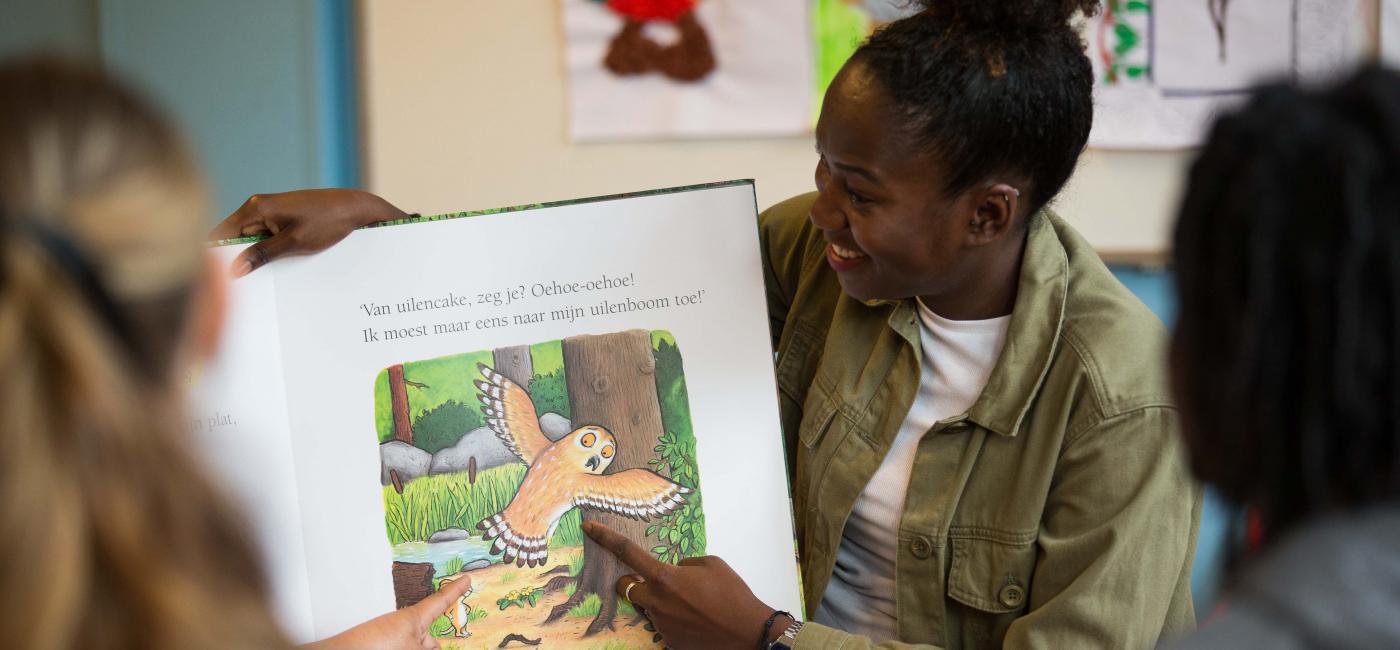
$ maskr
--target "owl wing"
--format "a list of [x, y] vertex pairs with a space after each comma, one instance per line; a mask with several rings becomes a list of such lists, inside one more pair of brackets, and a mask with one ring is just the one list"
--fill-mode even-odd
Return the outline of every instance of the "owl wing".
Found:
[[571, 477], [559, 474], [547, 458], [540, 466], [532, 466], [511, 502], [503, 511], [482, 520], [476, 525], [484, 540], [493, 542], [489, 552], [503, 555], [503, 563], [532, 567], [545, 564], [548, 556], [548, 542], [553, 528], [560, 517], [573, 507], [569, 500], [567, 489], [560, 489], [560, 485], [567, 482]]
[[634, 519], [645, 520], [669, 514], [685, 503], [685, 496], [693, 491], [646, 469], [631, 469], [608, 475], [581, 475], [574, 496], [574, 505], [610, 512]]
[[482, 393], [479, 397], [483, 405], [482, 411], [487, 417], [487, 424], [508, 449], [528, 465], [533, 463], [539, 452], [553, 443], [543, 433], [532, 401], [526, 391], [515, 383], [484, 364], [478, 363], [478, 368], [487, 381], [476, 380], [475, 384]]

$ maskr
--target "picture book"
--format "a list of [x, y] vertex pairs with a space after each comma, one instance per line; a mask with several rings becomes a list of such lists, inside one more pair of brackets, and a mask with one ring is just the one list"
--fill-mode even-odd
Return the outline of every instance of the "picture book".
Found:
[[[797, 612], [800, 602], [752, 182], [736, 181], [620, 196], [401, 220], [363, 229], [321, 254], [276, 262], [232, 283], [229, 321], [219, 355], [194, 378], [191, 432], [203, 457], [242, 509], [262, 554], [280, 618], [295, 641], [318, 640], [393, 609], [413, 605], [451, 581], [468, 580], [471, 586], [431, 626], [441, 648], [661, 648], [653, 626], [613, 590], [616, 580], [631, 570], [581, 533], [581, 523], [594, 520], [620, 531], [664, 563], [709, 554], [725, 558], [766, 603]], [[226, 263], [251, 242], [235, 240], [212, 250]]]

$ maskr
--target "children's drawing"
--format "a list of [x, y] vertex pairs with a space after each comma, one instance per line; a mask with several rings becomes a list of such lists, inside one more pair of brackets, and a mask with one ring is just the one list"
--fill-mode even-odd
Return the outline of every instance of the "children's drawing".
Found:
[[473, 590], [452, 604], [432, 628], [442, 647], [510, 647], [539, 642], [542, 647], [655, 647], [654, 630], [612, 589], [618, 577], [631, 571], [581, 533], [581, 522], [595, 520], [614, 528], [671, 564], [705, 552], [705, 527], [695, 459], [695, 442], [679, 349], [670, 333], [635, 330], [466, 353], [393, 365], [380, 372], [375, 382], [376, 426], [379, 438], [386, 530], [392, 549], [395, 592], [400, 608], [418, 601], [446, 581], [469, 579]]
[[1112, 87], [1130, 84], [1146, 85], [1150, 80], [1152, 36], [1151, 21], [1153, 0], [1107, 0], [1095, 21], [1089, 40], [1091, 58], [1099, 85]]
[[1362, 0], [1105, 0], [1100, 14], [1088, 21], [1086, 35], [1096, 76], [1094, 126], [1090, 138], [1090, 146], [1120, 148], [1178, 148], [1198, 145], [1215, 114], [1244, 99], [1249, 88], [1264, 80], [1281, 78], [1323, 83], [1367, 57], [1371, 47], [1367, 38], [1374, 15]]
[[846, 61], [874, 30], [883, 25], [917, 12], [919, 4], [902, 0], [811, 0], [811, 30], [815, 60], [814, 95], [816, 106], [815, 115], [819, 113], [821, 101], [827, 88]]
[[[625, 76], [657, 71], [678, 82], [694, 82], [703, 79], [715, 69], [716, 62], [708, 34], [694, 11], [698, 0], [591, 0], [604, 6], [622, 18], [623, 23], [620, 32], [610, 42], [603, 64], [615, 74]], [[677, 35], [675, 42], [664, 46], [644, 32], [644, 26], [653, 22], [672, 25]]]
[[571, 101], [571, 134], [575, 141], [663, 138], [737, 137], [804, 134], [810, 126], [812, 54], [806, 28], [808, 0], [558, 0], [563, 20], [564, 53]]
[[1272, 76], [1292, 74], [1294, 63], [1298, 13], [1297, 0], [1178, 0], [1154, 3], [1154, 40], [1155, 82], [1167, 93], [1239, 92]]

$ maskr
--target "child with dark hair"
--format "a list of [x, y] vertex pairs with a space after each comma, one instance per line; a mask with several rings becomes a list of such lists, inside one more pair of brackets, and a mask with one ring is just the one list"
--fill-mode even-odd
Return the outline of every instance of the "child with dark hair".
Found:
[[[847, 63], [827, 91], [816, 133], [815, 193], [787, 200], [761, 215], [761, 239], [809, 622], [762, 604], [723, 561], [709, 556], [664, 566], [607, 528], [587, 526], [587, 532], [637, 570], [616, 585], [675, 647], [905, 647], [910, 644], [955, 648], [1140, 648], [1191, 629], [1195, 620], [1188, 586], [1201, 497], [1185, 466], [1164, 367], [1166, 333], [1160, 322], [1112, 276], [1086, 241], [1046, 208], [1070, 177], [1089, 134], [1093, 111], [1091, 66], [1071, 19], [1097, 8], [1093, 0], [924, 0], [922, 12], [881, 28]], [[403, 214], [368, 194], [339, 192], [261, 196], [228, 218], [216, 235], [289, 232], [254, 246], [240, 262], [245, 271], [288, 252], [314, 250], [344, 235], [348, 227]]]
[[1251, 524], [1222, 615], [1190, 640], [1189, 647], [1270, 648], [1400, 648], [1400, 448], [1400, 74], [1370, 68], [1334, 88], [1311, 92], [1278, 84], [1261, 89], [1246, 108], [1221, 118], [1193, 167], [1174, 236], [1180, 318], [1172, 340], [1172, 376], [1193, 468], [1198, 476], [1245, 509]]

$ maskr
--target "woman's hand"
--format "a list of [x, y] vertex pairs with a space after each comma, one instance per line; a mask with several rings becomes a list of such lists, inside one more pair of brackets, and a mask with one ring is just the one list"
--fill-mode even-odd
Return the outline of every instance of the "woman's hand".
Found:
[[377, 617], [328, 639], [306, 646], [307, 650], [436, 650], [439, 646], [437, 639], [429, 632], [432, 624], [449, 606], [471, 588], [471, 579], [459, 579], [443, 585], [440, 590], [428, 596], [412, 606]]
[[351, 189], [315, 189], [252, 196], [237, 210], [211, 231], [211, 239], [218, 240], [257, 235], [269, 235], [268, 239], [257, 242], [241, 253], [233, 262], [233, 276], [241, 277], [271, 261], [285, 256], [318, 252], [340, 241], [356, 228], [377, 222], [402, 218], [409, 216], [382, 198], [370, 193]]
[[[653, 623], [669, 648], [753, 648], [758, 646], [767, 619], [775, 610], [761, 602], [727, 563], [718, 557], [708, 556], [682, 559], [678, 565], [662, 563], [616, 531], [595, 522], [588, 522], [583, 525], [584, 532], [637, 573], [619, 578], [616, 587], [617, 593], [628, 600]], [[791, 620], [773, 624], [781, 632]]]

